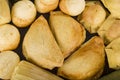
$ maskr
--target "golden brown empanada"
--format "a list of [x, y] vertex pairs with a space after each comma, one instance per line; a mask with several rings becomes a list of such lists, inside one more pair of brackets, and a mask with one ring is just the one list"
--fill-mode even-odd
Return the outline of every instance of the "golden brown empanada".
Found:
[[101, 26], [99, 30], [98, 29], [98, 34], [102, 37], [106, 45], [107, 44], [108, 44], [113, 40], [119, 37], [120, 37], [120, 19], [118, 19], [114, 17], [112, 15], [108, 16], [108, 17]]
[[90, 80], [97, 79], [102, 73], [101, 71], [103, 70], [105, 61], [104, 45], [104, 44], [102, 39], [99, 37], [96, 36], [94, 37], [84, 44], [75, 52], [67, 59], [63, 65], [63, 66], [58, 69], [58, 75], [62, 76], [63, 77], [67, 78], [71, 80]]
[[79, 22], [83, 24], [86, 29], [91, 33], [96, 33], [100, 26], [102, 24], [106, 17], [106, 12], [102, 5], [101, 5], [99, 1], [88, 1], [86, 4], [85, 8], [82, 14], [81, 13], [78, 17]]
[[120, 69], [120, 37], [114, 40], [109, 44], [107, 45], [105, 49], [107, 56], [109, 67], [113, 69]]
[[42, 16], [39, 16], [41, 17], [37, 17], [39, 18], [35, 20], [35, 21], [30, 27], [24, 38], [23, 44], [22, 49], [23, 47], [23, 53], [27, 60], [34, 62], [36, 64], [45, 68], [52, 69], [55, 67], [59, 67], [62, 66], [64, 58], [63, 59], [63, 55], [53, 36], [51, 31], [50, 30], [49, 26], [46, 19]]
[[120, 18], [120, 0], [101, 0], [101, 1], [104, 5], [110, 12], [114, 17], [119, 18]]
[[51, 28], [60, 47], [63, 53], [64, 57], [66, 57], [70, 55], [73, 51], [83, 43], [86, 37], [86, 33], [85, 30], [81, 24], [71, 17], [65, 14], [60, 11], [55, 11], [50, 13], [50, 18], [49, 20]]

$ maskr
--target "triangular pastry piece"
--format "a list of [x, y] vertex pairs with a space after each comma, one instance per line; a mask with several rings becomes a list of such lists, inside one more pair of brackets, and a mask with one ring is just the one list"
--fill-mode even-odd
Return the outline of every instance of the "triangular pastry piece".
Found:
[[53, 36], [51, 32], [48, 24], [46, 20], [43, 16], [40, 16], [31, 26], [25, 36], [23, 43], [23, 53], [27, 60], [28, 58], [28, 60], [33, 62], [40, 66], [45, 67], [43, 68], [53, 69], [55, 67], [60, 67], [63, 63], [63, 55]]

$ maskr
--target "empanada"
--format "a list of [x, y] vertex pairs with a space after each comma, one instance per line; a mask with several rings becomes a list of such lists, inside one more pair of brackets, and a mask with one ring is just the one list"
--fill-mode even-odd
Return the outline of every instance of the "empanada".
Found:
[[53, 32], [56, 39], [62, 51], [65, 58], [70, 55], [73, 51], [83, 43], [86, 37], [86, 33], [85, 30], [81, 24], [71, 17], [65, 14], [60, 11], [55, 11], [50, 13], [50, 18], [49, 20], [52, 32]]
[[107, 45], [105, 49], [107, 56], [109, 67], [115, 69], [120, 69], [120, 37], [114, 40], [109, 44]]
[[103, 40], [99, 37], [96, 36], [94, 37], [84, 44], [75, 52], [64, 62], [63, 66], [58, 69], [58, 75], [62, 76], [63, 77], [67, 78], [71, 80], [94, 80], [94, 79], [96, 80], [102, 73], [103, 67], [104, 69], [105, 60], [104, 45]]
[[112, 15], [108, 16], [108, 17], [101, 26], [99, 30], [98, 29], [98, 34], [102, 37], [106, 45], [107, 44], [108, 44], [113, 40], [119, 37], [120, 37], [120, 19], [118, 19], [114, 17]]
[[101, 5], [99, 1], [88, 1], [86, 4], [84, 11], [83, 10], [82, 15], [81, 13], [78, 17], [79, 22], [84, 25], [85, 28], [91, 33], [97, 33], [97, 31], [99, 28], [101, 24], [102, 24], [106, 17], [106, 12], [102, 5]]
[[38, 65], [48, 69], [53, 69], [54, 67], [58, 67], [62, 66], [64, 58], [63, 59], [63, 55], [57, 43], [56, 42], [54, 37], [53, 36], [48, 24], [46, 19], [42, 16], [39, 16], [41, 17], [37, 17], [39, 18], [35, 20], [35, 21], [30, 27], [24, 38], [23, 45], [22, 44], [23, 52], [23, 53], [27, 60], [31, 61]]

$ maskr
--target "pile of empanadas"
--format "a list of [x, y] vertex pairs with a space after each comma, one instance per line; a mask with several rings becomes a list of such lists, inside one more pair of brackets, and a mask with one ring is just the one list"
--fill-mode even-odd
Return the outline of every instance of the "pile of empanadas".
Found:
[[120, 0], [90, 0], [91, 1], [85, 0], [30, 0], [0, 0], [0, 79], [5, 80], [63, 80], [98, 80], [98, 79], [102, 80], [107, 79], [112, 80], [109, 75], [105, 77], [101, 78], [105, 70], [106, 63], [108, 63], [108, 69], [113, 69], [118, 71], [111, 75], [116, 74], [119, 78], [120, 71], [119, 73], [120, 65], [120, 25]]

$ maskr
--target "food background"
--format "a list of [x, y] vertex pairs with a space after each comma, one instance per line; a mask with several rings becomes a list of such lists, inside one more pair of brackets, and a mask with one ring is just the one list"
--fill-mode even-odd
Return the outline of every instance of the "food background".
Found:
[[[22, 53], [22, 45], [23, 39], [30, 26], [23, 28], [19, 28], [17, 27], [21, 35], [19, 46], [18, 45], [17, 49], [13, 50], [16, 52], [17, 52], [20, 57], [21, 60], [26, 60]], [[114, 70], [109, 68], [108, 66], [107, 57], [106, 57], [105, 61], [106, 59], [105, 63], [105, 67], [103, 73], [101, 77], [110, 73], [114, 71], [116, 70]], [[86, 39], [84, 43], [87, 41], [92, 37], [99, 34], [96, 33], [92, 34], [90, 34], [86, 29]], [[47, 13], [43, 14], [38, 12], [37, 11], [37, 15], [36, 19], [41, 15], [42, 15], [48, 20], [49, 19], [49, 15], [51, 14]], [[9, 0], [10, 4], [9, 2], [10, 7], [10, 9], [17, 0]], [[54, 69], [49, 71], [51, 72], [55, 74], [56, 74], [57, 70], [56, 72], [57, 68]], [[56, 8], [55, 11], [56, 11], [60, 10], [58, 6], [57, 10]], [[77, 20], [77, 16], [73, 17], [73, 18]], [[11, 21], [10, 24], [13, 24], [14, 25]], [[30, 0], [32, 1], [34, 0]], [[107, 10], [107, 9], [106, 8], [106, 10]]]

